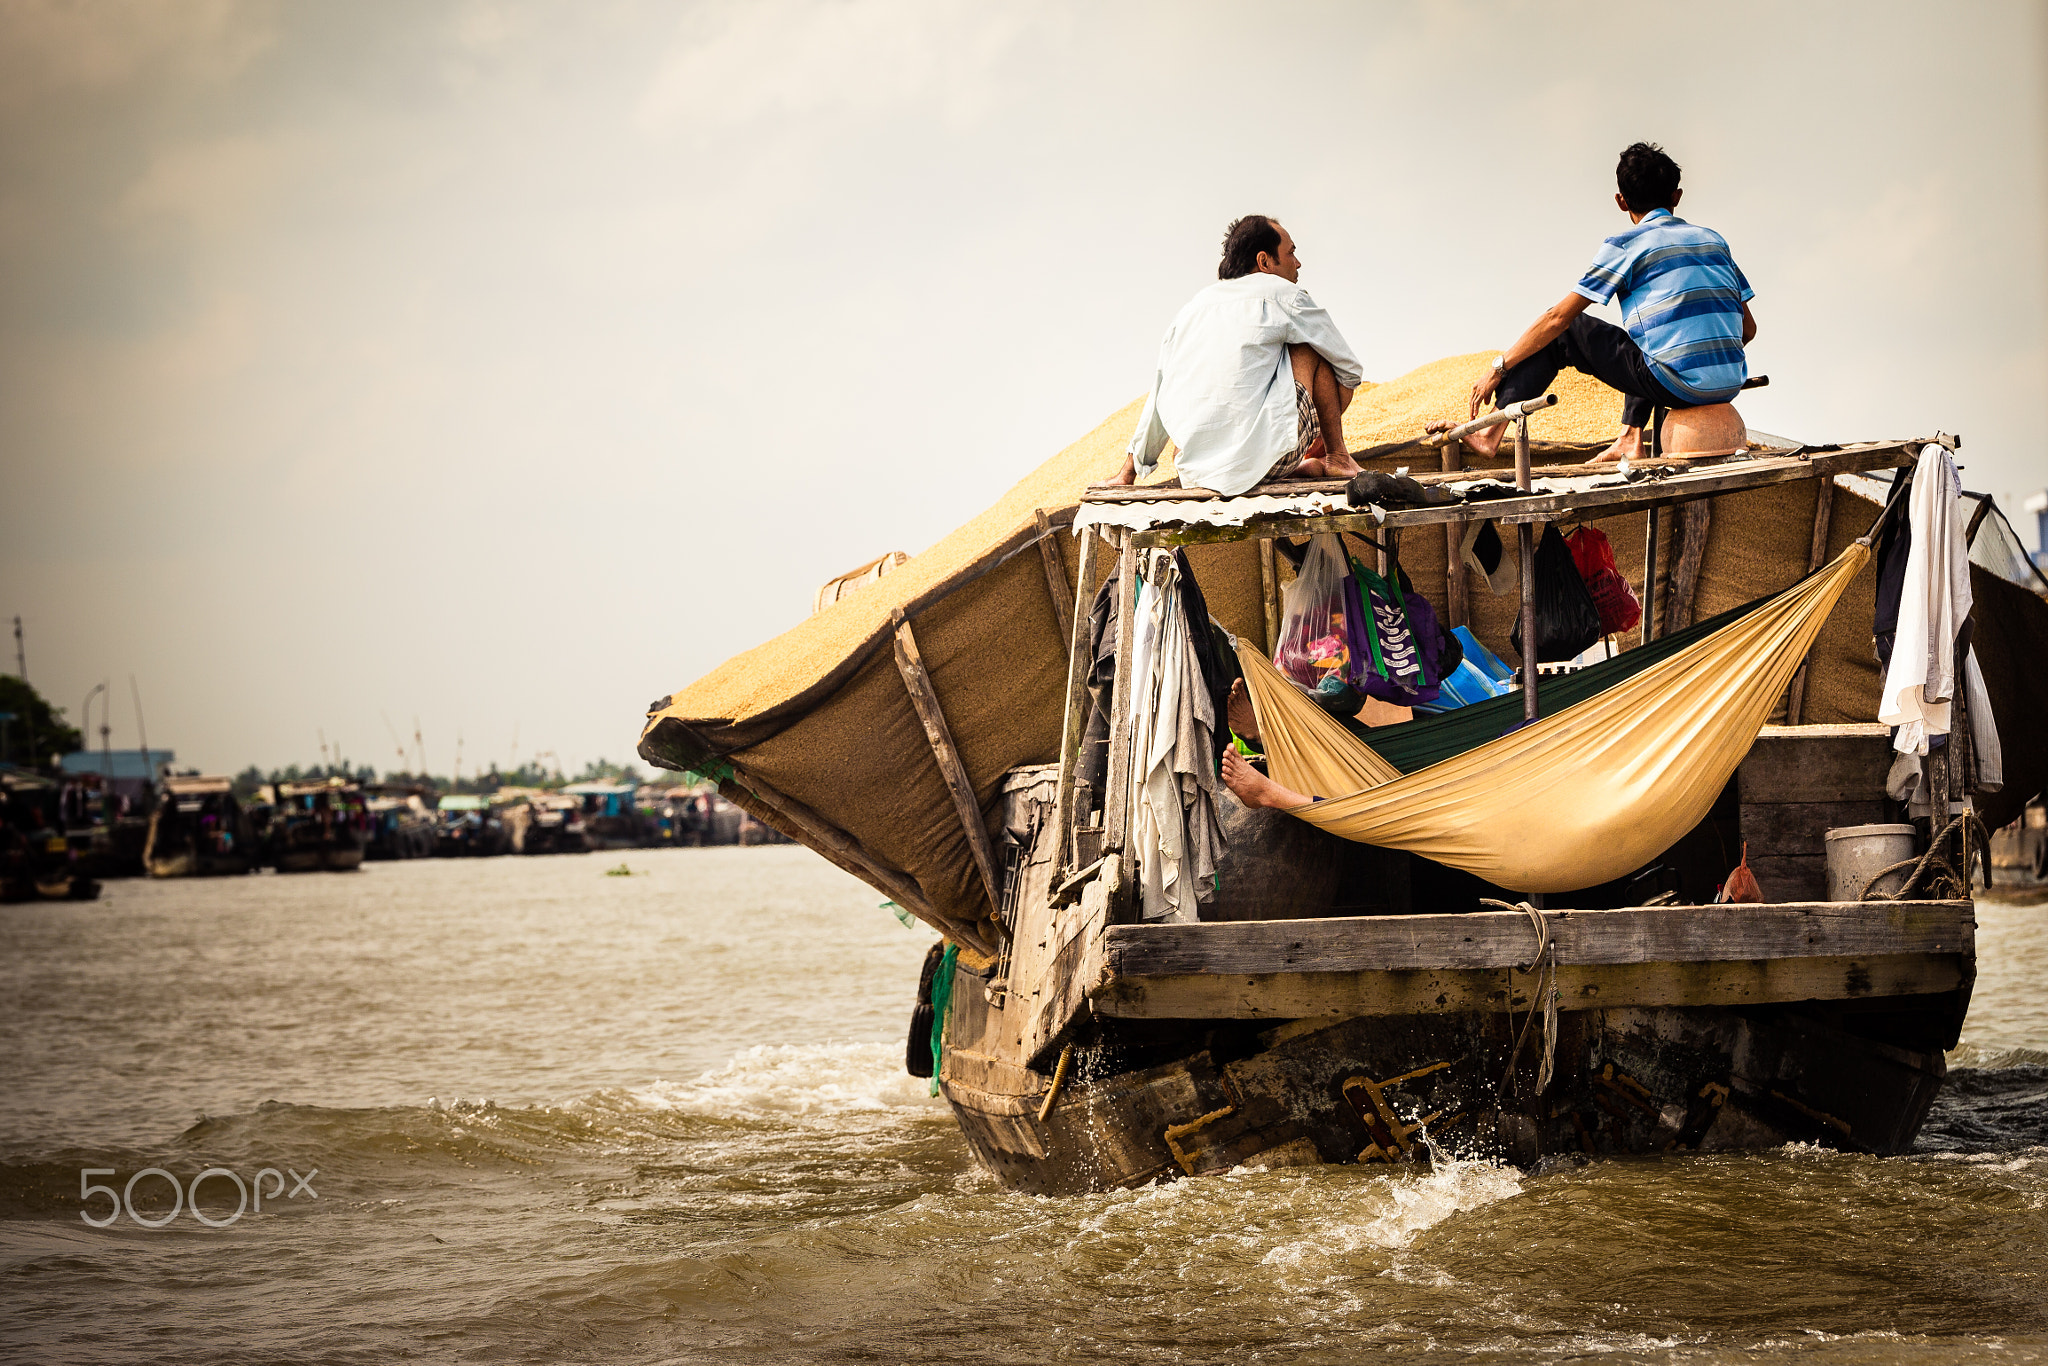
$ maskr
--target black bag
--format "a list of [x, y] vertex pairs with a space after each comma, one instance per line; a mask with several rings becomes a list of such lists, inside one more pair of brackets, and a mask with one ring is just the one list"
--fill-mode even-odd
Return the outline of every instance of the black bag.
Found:
[[[1537, 662], [1563, 662], [1573, 658], [1602, 638], [1602, 628], [1597, 606], [1579, 573], [1567, 543], [1555, 525], [1547, 525], [1534, 555], [1534, 603], [1538, 637]], [[1510, 639], [1516, 654], [1522, 654], [1522, 623], [1518, 617]]]

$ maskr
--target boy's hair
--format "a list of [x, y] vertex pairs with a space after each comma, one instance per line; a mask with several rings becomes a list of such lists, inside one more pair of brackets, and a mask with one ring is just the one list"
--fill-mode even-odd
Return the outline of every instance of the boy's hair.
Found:
[[1631, 145], [1620, 154], [1616, 170], [1617, 187], [1632, 212], [1644, 213], [1674, 207], [1680, 184], [1681, 167], [1656, 144], [1638, 142]]

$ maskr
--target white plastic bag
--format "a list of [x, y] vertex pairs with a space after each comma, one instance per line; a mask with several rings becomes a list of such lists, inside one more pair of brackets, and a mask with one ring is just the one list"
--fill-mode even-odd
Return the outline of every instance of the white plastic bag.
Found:
[[1338, 535], [1325, 533], [1314, 538], [1295, 579], [1283, 588], [1281, 635], [1272, 660], [1279, 671], [1303, 687], [1313, 691], [1324, 678], [1348, 679], [1351, 672], [1345, 618], [1344, 580], [1349, 568]]

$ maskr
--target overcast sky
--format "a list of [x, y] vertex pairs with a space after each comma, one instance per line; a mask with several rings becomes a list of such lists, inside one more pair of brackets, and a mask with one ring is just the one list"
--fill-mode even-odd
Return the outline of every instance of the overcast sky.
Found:
[[2022, 494], [2048, 482], [2040, 425], [2048, 394], [2048, 18], [2041, 3], [1127, 5], [950, 3], [70, 3], [0, 2], [0, 615], [25, 618], [29, 679], [73, 714], [94, 681], [114, 680], [114, 744], [137, 742], [126, 676], [139, 679], [152, 742], [209, 771], [317, 760], [319, 735], [384, 770], [417, 716], [433, 770], [551, 752], [567, 767], [630, 756], [645, 704], [800, 618], [818, 582], [889, 549], [919, 551], [1142, 389], [1164, 324], [1212, 275], [1223, 224], [1247, 210], [1280, 216], [1299, 240], [1307, 284], [1381, 380], [1447, 353], [1502, 346], [1570, 285], [1619, 216], [1610, 201], [1615, 153], [1637, 137], [1661, 142], [1685, 167], [1685, 216], [1723, 231], [1757, 292], [1751, 366], [1774, 383], [1742, 403], [1752, 426], [1817, 441], [1961, 431], [1969, 486]]

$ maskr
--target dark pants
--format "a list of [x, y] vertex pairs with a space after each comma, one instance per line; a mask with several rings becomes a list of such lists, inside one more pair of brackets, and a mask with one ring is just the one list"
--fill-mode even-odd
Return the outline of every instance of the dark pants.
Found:
[[1640, 349], [1625, 330], [1581, 312], [1558, 339], [1506, 372], [1494, 396], [1498, 406], [1544, 395], [1561, 369], [1572, 368], [1594, 377], [1625, 395], [1623, 422], [1630, 427], [1648, 426], [1653, 408], [1682, 409], [1699, 405], [1673, 395], [1657, 378]]

